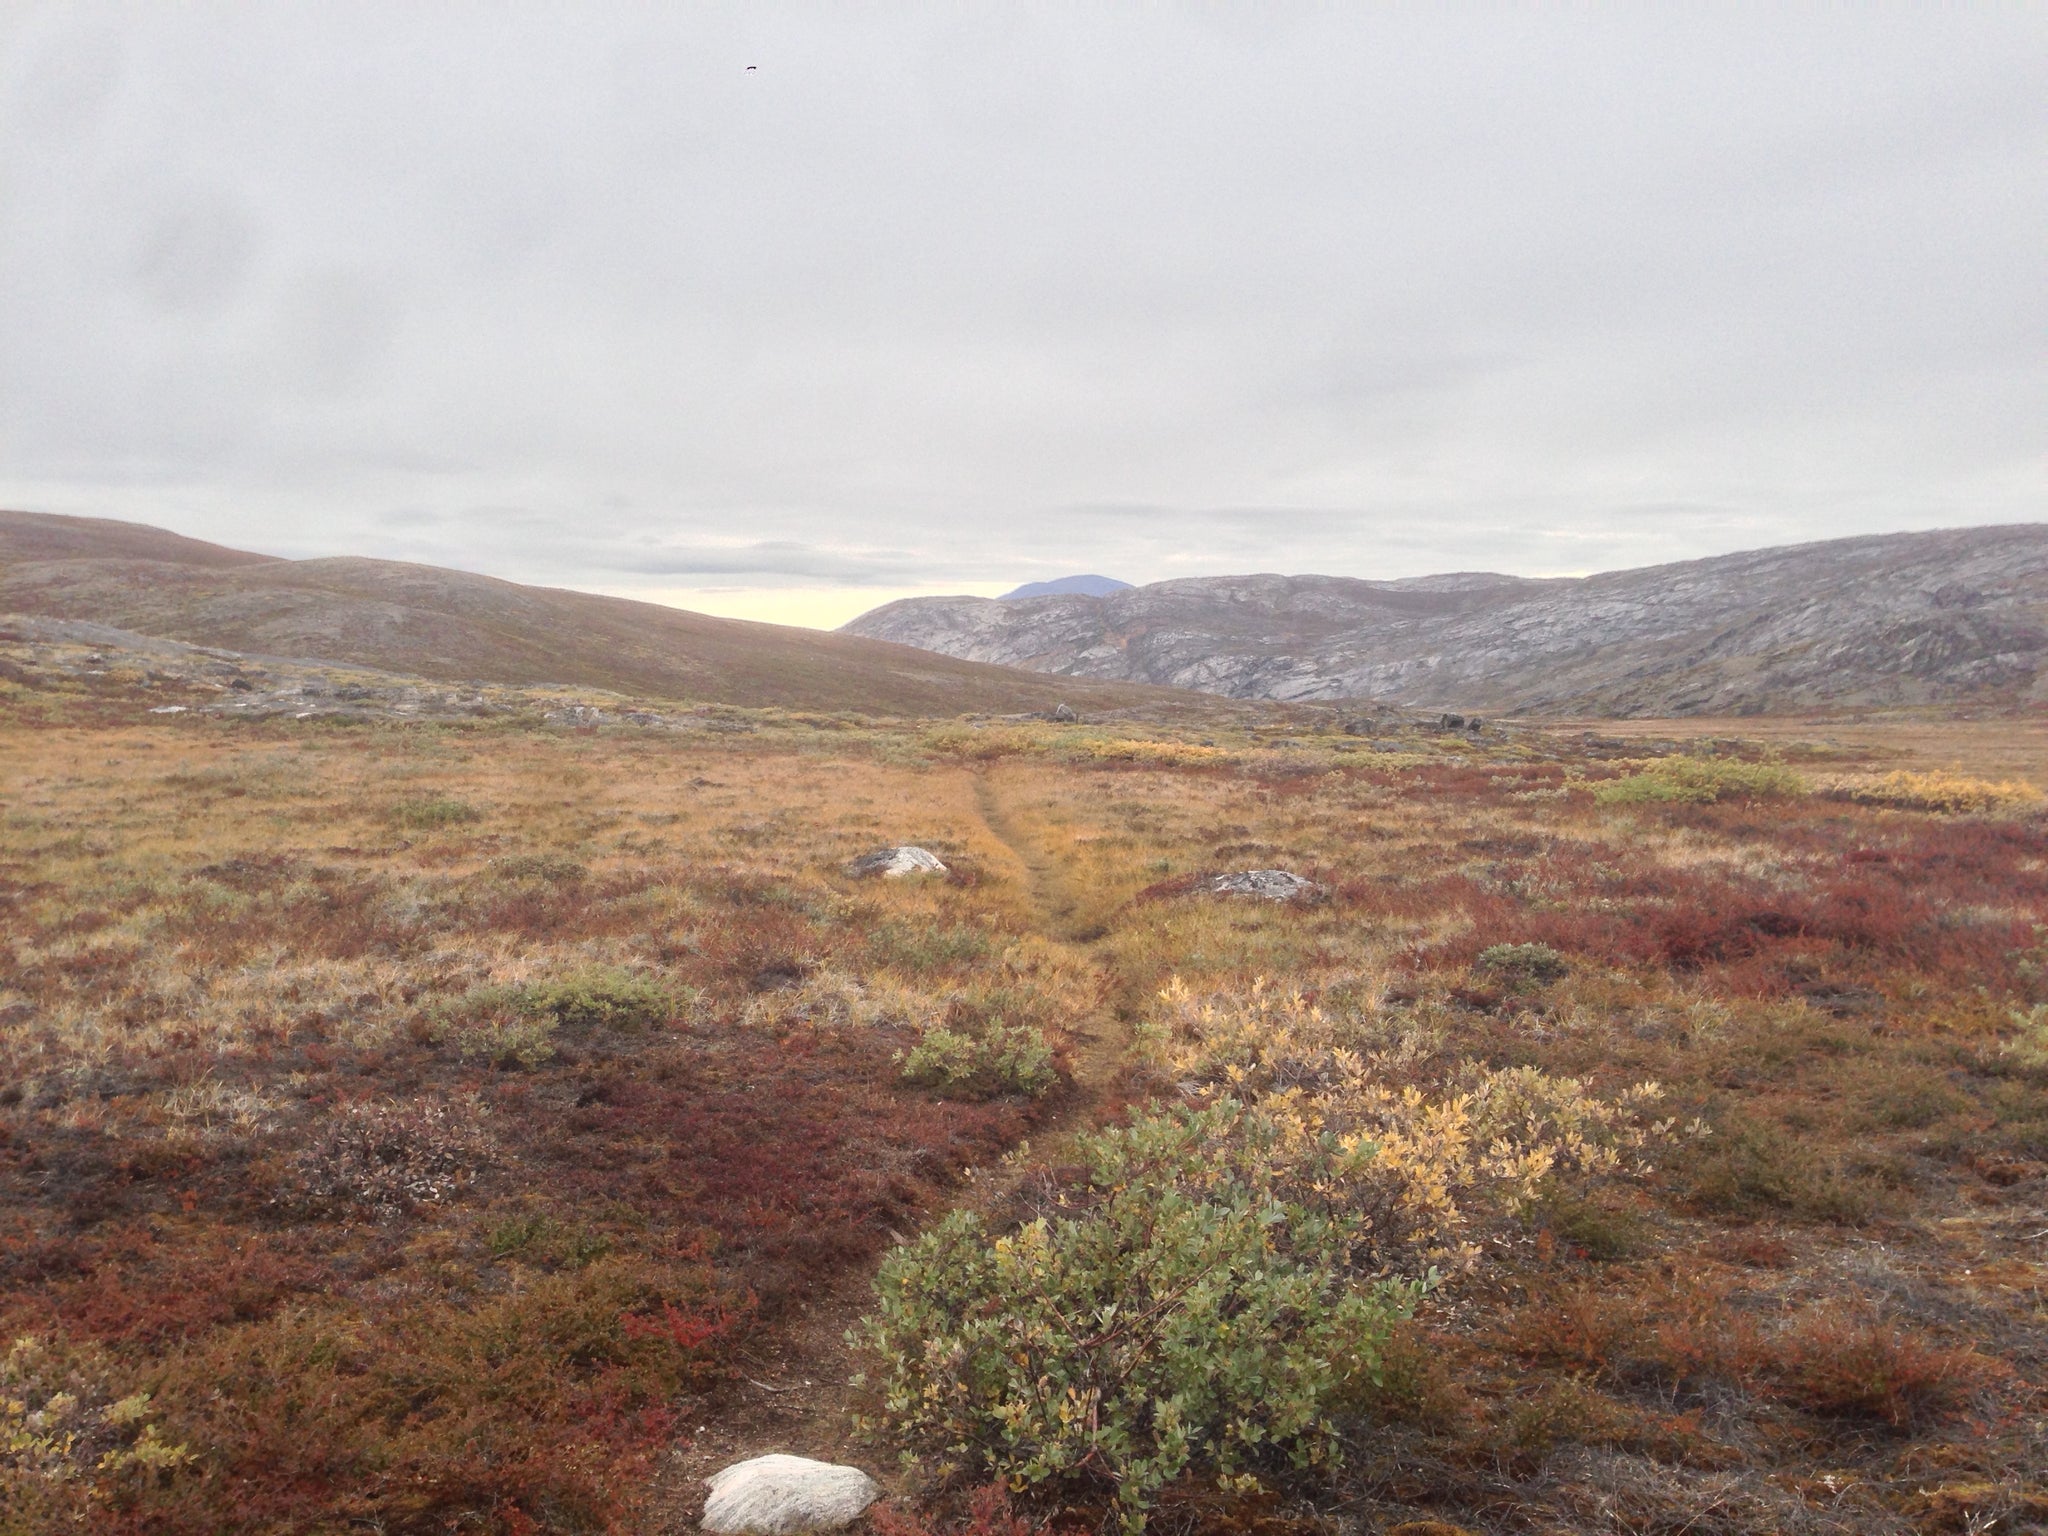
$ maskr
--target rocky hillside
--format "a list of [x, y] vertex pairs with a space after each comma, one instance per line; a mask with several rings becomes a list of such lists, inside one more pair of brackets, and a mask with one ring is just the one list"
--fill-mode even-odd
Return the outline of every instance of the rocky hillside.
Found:
[[863, 638], [704, 616], [655, 604], [521, 585], [453, 570], [361, 558], [287, 560], [235, 551], [133, 523], [0, 511], [0, 613], [78, 620], [254, 656], [315, 659], [433, 680], [586, 686], [644, 698], [906, 715], [1052, 710], [1063, 702], [1080, 709], [1184, 708], [1183, 697], [1116, 682], [1061, 681]]
[[907, 599], [873, 610], [843, 632], [1072, 677], [1161, 684], [1254, 699], [1359, 699], [1492, 713], [1659, 715], [1757, 713], [1820, 707], [1972, 703], [2007, 705], [2048, 701], [2048, 525], [2028, 524], [1836, 540], [1572, 579], [1533, 580], [1481, 573], [1385, 581], [1265, 575], [1168, 581], [1100, 597], [1056, 596], [1013, 602], [964, 597]]

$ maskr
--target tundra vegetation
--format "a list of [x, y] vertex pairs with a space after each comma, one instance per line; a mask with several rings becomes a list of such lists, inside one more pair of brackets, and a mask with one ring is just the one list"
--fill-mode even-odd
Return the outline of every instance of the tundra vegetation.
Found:
[[[0, 688], [0, 1530], [36, 1532], [631, 1532], [679, 1521], [665, 1459], [748, 1401], [747, 1371], [828, 1297], [853, 1298], [859, 1382], [821, 1390], [897, 1488], [881, 1529], [1336, 1531], [1821, 1532], [2021, 1530], [2047, 1523], [2048, 825], [2027, 783], [1865, 755], [1601, 744], [1532, 729], [1354, 739], [1305, 709], [1248, 726], [881, 721], [761, 710], [711, 730], [150, 717], [151, 693], [112, 675], [70, 688]], [[1207, 896], [1215, 872], [1277, 866], [1315, 879], [1314, 902]], [[855, 882], [851, 857], [906, 840], [939, 853], [946, 877]]]

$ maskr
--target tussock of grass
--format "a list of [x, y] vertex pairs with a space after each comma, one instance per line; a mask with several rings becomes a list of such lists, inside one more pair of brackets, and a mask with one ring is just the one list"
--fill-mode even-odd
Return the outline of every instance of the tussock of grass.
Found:
[[477, 822], [483, 819], [483, 814], [478, 808], [464, 800], [443, 797], [405, 800], [392, 805], [388, 817], [395, 826], [409, 830], [429, 830]]

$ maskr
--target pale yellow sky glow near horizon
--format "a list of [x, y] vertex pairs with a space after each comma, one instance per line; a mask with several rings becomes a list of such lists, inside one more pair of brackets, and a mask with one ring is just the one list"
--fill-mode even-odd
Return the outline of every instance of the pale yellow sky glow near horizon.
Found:
[[[708, 615], [830, 631], [873, 609], [902, 598], [947, 595], [1000, 596], [1016, 584], [967, 582], [896, 588], [586, 588], [617, 597], [657, 603]], [[1542, 571], [1534, 574], [1549, 578], [1581, 578], [1595, 573], [1589, 569]]]
[[657, 603], [708, 615], [832, 631], [873, 608], [906, 597], [945, 595], [999, 596], [1016, 583], [956, 583], [898, 588], [614, 588], [598, 589], [609, 595]]

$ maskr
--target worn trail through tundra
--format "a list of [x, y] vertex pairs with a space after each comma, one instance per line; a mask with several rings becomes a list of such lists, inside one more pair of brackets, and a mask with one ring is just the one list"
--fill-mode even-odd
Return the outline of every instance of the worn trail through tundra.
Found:
[[1131, 1042], [1128, 1026], [1118, 1014], [1129, 1012], [1129, 986], [1114, 971], [1114, 956], [1100, 945], [1108, 931], [1109, 908], [1075, 881], [1069, 865], [1060, 858], [1056, 835], [1034, 835], [1006, 804], [994, 769], [976, 774], [976, 806], [992, 834], [1014, 852], [1027, 874], [1027, 892], [1034, 911], [1034, 926], [1042, 936], [1074, 952], [1089, 963], [1108, 970], [1105, 1003], [1086, 1016], [1069, 1021], [1070, 1069], [1080, 1102], [1065, 1119], [1085, 1121], [1128, 1061]]
[[[754, 1360], [743, 1362], [744, 1378], [690, 1411], [678, 1443], [661, 1470], [647, 1536], [696, 1531], [706, 1478], [727, 1465], [754, 1455], [776, 1452], [860, 1465], [892, 1489], [896, 1467], [878, 1461], [874, 1448], [853, 1436], [850, 1378], [856, 1366], [844, 1336], [869, 1307], [876, 1264], [853, 1270], [802, 1308], [798, 1318]], [[1066, 1022], [1067, 1065], [1072, 1084], [1031, 1139], [1031, 1165], [1057, 1162], [1076, 1134], [1096, 1126], [1114, 1103], [1113, 1088], [1130, 1061], [1132, 1039], [1127, 1021], [1132, 989], [1116, 972], [1106, 945], [1108, 909], [1076, 879], [1056, 830], [1035, 828], [1007, 796], [999, 768], [974, 772], [973, 803], [993, 839], [1015, 855], [1031, 932], [1106, 973], [1099, 1006]], [[954, 1204], [994, 1209], [1004, 1205], [1024, 1169], [994, 1168], [956, 1192]]]

